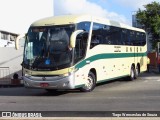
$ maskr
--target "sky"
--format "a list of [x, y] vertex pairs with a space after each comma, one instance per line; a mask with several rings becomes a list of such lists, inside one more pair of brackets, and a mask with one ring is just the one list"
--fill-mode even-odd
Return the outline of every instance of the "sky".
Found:
[[132, 13], [140, 8], [140, 9], [144, 9], [143, 5], [153, 2], [153, 1], [160, 2], [160, 0], [0, 0], [0, 30], [4, 30], [19, 34], [28, 32], [27, 31], [27, 30], [31, 24], [32, 23], [37, 20], [43, 18], [55, 15], [55, 16], [59, 15], [74, 14], [89, 14], [102, 17], [121, 22], [131, 25], [132, 21]]
[[15, 33], [21, 34], [26, 33], [31, 23], [39, 19], [50, 16], [53, 16], [53, 0], [0, 0], [0, 30], [3, 30]]
[[54, 6], [55, 11], [55, 15], [68, 14], [79, 14], [84, 13], [91, 14], [97, 16], [104, 17], [113, 20], [125, 23], [131, 25], [132, 21], [132, 16], [133, 12], [137, 11], [140, 7], [140, 9], [144, 9], [143, 5], [145, 5], [154, 1], [159, 2], [160, 2], [160, 0], [55, 0], [55, 8]]

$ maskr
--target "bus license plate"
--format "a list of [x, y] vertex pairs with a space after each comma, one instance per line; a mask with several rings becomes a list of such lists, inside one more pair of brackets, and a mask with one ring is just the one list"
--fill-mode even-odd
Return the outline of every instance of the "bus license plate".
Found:
[[47, 83], [40, 83], [40, 86], [43, 87], [48, 87], [50, 85]]

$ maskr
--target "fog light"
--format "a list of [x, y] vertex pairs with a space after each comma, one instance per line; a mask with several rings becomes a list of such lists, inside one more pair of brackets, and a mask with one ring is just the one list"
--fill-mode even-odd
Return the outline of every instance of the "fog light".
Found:
[[25, 80], [24, 83], [25, 86], [30, 86], [29, 83], [28, 84]]
[[68, 80], [67, 82], [63, 83], [63, 87], [64, 87], [68, 86], [69, 82]]

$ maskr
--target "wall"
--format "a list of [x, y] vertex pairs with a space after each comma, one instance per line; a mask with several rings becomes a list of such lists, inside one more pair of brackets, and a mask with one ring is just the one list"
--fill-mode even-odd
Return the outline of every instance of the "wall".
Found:
[[[23, 57], [23, 48], [22, 46], [19, 50], [15, 50], [15, 48], [13, 47], [0, 47], [0, 68], [5, 67], [9, 67], [9, 71], [11, 75], [10, 76], [12, 79], [13, 74], [18, 72], [19, 76], [21, 76], [21, 69], [22, 69], [21, 65]], [[0, 78], [6, 74], [8, 73], [3, 73], [6, 71], [1, 71], [0, 76]]]
[[148, 56], [150, 60], [150, 66], [156, 68], [157, 66], [157, 52], [150, 52], [152, 53], [148, 53]]

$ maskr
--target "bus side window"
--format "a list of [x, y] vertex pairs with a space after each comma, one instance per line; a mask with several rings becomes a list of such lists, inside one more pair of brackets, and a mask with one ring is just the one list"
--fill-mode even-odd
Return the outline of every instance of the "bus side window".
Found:
[[114, 45], [116, 45], [120, 44], [121, 40], [121, 39], [120, 35], [121, 37], [120, 31], [121, 29], [117, 27], [111, 26], [111, 38], [113, 42]]
[[146, 37], [145, 33], [141, 33], [142, 37], [142, 46], [146, 45]]
[[87, 32], [85, 33], [79, 34], [76, 39], [75, 54], [74, 52], [75, 58], [75, 62], [79, 61], [80, 60], [85, 56], [87, 47], [88, 33]]
[[92, 35], [90, 48], [92, 48], [97, 45], [100, 44], [100, 37], [96, 36], [97, 35]]
[[131, 30], [130, 31], [129, 36], [129, 40], [130, 44], [128, 45], [135, 45], [136, 43], [134, 42], [136, 42], [135, 38], [136, 40], [135, 33], [135, 32]]
[[95, 23], [93, 25], [92, 34], [90, 46], [90, 50], [91, 49], [96, 46], [100, 44], [103, 44], [104, 42], [103, 29], [104, 25], [103, 24]]
[[128, 30], [126, 29], [122, 29], [121, 34], [121, 45], [129, 45], [128, 34]]
[[136, 39], [138, 47], [139, 46], [143, 46], [147, 43], [146, 42], [145, 34], [140, 32], [137, 32]]

